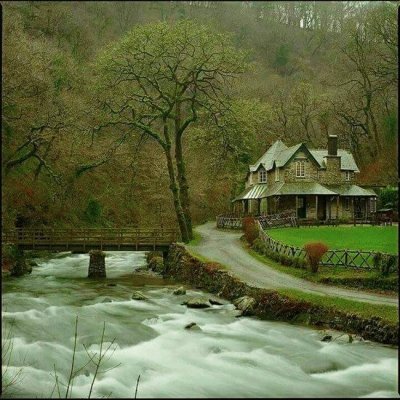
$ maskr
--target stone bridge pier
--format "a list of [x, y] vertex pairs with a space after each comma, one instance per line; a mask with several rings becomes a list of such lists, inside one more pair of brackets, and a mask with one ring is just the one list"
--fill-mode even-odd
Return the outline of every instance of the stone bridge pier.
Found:
[[103, 251], [99, 250], [91, 250], [89, 253], [90, 258], [88, 272], [88, 278], [105, 278], [106, 276], [105, 258], [105, 254]]

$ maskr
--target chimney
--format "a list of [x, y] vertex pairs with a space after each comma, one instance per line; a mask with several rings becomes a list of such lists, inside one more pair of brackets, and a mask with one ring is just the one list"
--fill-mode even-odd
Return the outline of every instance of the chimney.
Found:
[[337, 144], [338, 140], [337, 135], [329, 135], [328, 138], [328, 156], [337, 156]]

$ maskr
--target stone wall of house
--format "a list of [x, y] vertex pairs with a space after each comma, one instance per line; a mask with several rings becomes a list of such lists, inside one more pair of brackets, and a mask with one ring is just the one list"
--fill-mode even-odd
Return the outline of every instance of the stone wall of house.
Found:
[[326, 156], [326, 170], [319, 170], [319, 183], [324, 184], [341, 184], [345, 182], [343, 173], [340, 169], [341, 165], [341, 156]]
[[[315, 163], [308, 159], [304, 153], [299, 152], [294, 159], [289, 162], [284, 168], [283, 174], [281, 173], [281, 177], [284, 176], [284, 182], [314, 182], [318, 181], [318, 168]], [[296, 162], [304, 160], [304, 165], [305, 177], [296, 177]]]

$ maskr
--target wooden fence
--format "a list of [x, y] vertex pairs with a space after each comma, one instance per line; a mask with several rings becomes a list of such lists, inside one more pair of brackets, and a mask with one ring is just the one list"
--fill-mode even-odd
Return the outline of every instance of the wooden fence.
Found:
[[288, 210], [277, 214], [268, 215], [232, 214], [222, 214], [217, 216], [216, 219], [217, 228], [234, 229], [242, 229], [242, 221], [245, 216], [250, 216], [256, 219], [261, 225], [265, 229], [269, 228], [288, 227], [298, 226], [295, 210]]
[[46, 248], [63, 248], [68, 249], [77, 248], [88, 249], [92, 248], [135, 249], [165, 247], [179, 240], [179, 235], [176, 229], [146, 228], [81, 228], [59, 229], [43, 228], [45, 229], [32, 229], [25, 228], [5, 230], [2, 233], [2, 243], [11, 243], [25, 249]]
[[[335, 266], [348, 267], [360, 269], [374, 269], [374, 264], [373, 259], [377, 253], [372, 251], [337, 249], [328, 250], [323, 257], [320, 264], [327, 266]], [[306, 253], [304, 249], [279, 242], [268, 235], [264, 230], [261, 224], [258, 222], [257, 224], [259, 232], [259, 237], [271, 251], [291, 257], [298, 257], [302, 259], [306, 259]], [[399, 259], [397, 255], [382, 253], [383, 257], [395, 256], [394, 270], [398, 270]]]

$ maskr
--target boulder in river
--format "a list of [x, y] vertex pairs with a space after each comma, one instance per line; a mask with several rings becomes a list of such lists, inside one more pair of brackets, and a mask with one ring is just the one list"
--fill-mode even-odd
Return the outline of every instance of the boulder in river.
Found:
[[134, 291], [131, 298], [134, 300], [148, 300], [148, 299], [142, 292], [138, 291]]
[[185, 291], [184, 287], [180, 287], [176, 289], [173, 292], [174, 295], [185, 295], [186, 293], [186, 289]]
[[256, 303], [255, 299], [249, 296], [243, 296], [239, 298], [238, 298], [233, 301], [233, 303], [237, 308], [238, 309], [242, 311], [242, 315], [248, 315], [252, 314], [254, 308]]
[[210, 297], [209, 301], [211, 305], [222, 305], [224, 304], [218, 301], [219, 300], [211, 299]]
[[189, 308], [206, 308], [210, 307], [210, 304], [207, 299], [197, 298], [193, 298], [191, 299], [190, 299], [186, 302], [182, 303], [184, 304]]
[[332, 339], [332, 335], [325, 335], [321, 340], [321, 341], [326, 342], [330, 342]]
[[109, 298], [109, 297], [105, 297], [102, 301], [102, 303], [108, 303], [113, 301]]
[[201, 328], [194, 322], [192, 322], [187, 325], [186, 325], [184, 329], [188, 330], [197, 331], [201, 331]]

